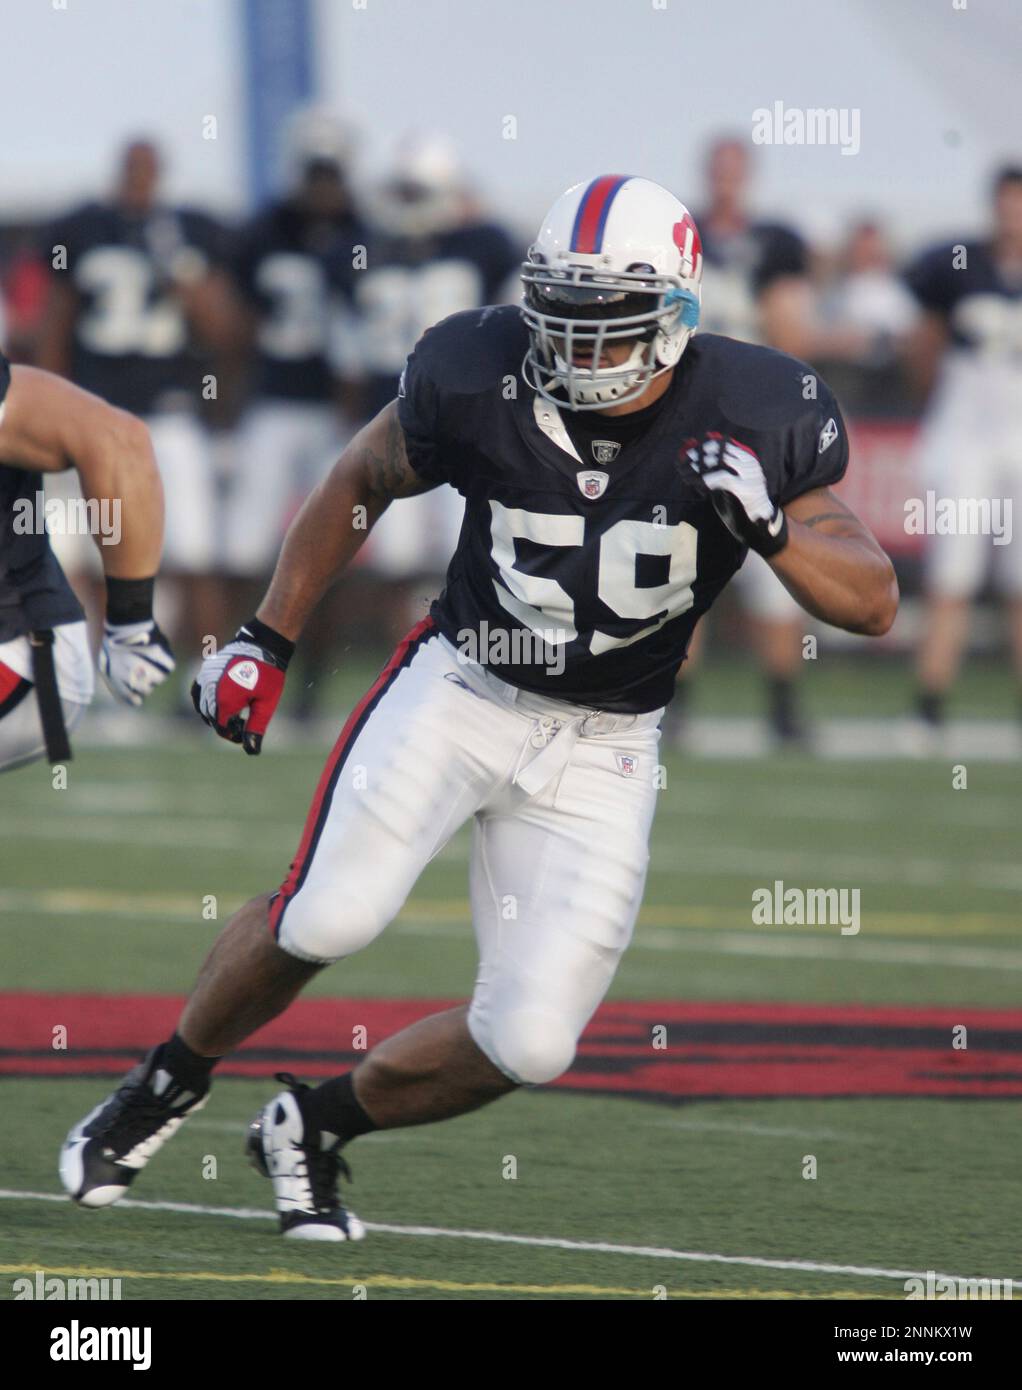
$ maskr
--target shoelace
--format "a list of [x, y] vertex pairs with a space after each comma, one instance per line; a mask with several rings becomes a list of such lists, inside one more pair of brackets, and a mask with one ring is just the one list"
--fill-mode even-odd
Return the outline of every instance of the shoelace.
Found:
[[[157, 1137], [165, 1125], [178, 1117], [173, 1101], [166, 1096], [157, 1097], [144, 1082], [130, 1087], [126, 1087], [116, 1094], [112, 1103], [113, 1112], [104, 1123], [104, 1130], [116, 1127], [116, 1133], [96, 1135], [116, 1157], [120, 1158]], [[190, 1092], [171, 1090], [170, 1097], [193, 1096]]]
[[314, 1210], [319, 1214], [329, 1214], [343, 1208], [339, 1192], [339, 1178], [342, 1174], [349, 1182], [353, 1180], [349, 1166], [334, 1146], [325, 1150], [317, 1145], [295, 1145], [303, 1155], [306, 1175], [312, 1196]]
[[[318, 1144], [296, 1144], [292, 1146], [302, 1155], [304, 1166], [304, 1175], [309, 1185], [315, 1211], [319, 1214], [329, 1214], [343, 1208], [339, 1193], [339, 1178], [342, 1174], [349, 1183], [354, 1181], [349, 1165], [339, 1152], [340, 1139], [333, 1145], [325, 1149]], [[299, 1082], [291, 1073], [277, 1073], [276, 1078], [298, 1096], [312, 1089], [307, 1084]]]

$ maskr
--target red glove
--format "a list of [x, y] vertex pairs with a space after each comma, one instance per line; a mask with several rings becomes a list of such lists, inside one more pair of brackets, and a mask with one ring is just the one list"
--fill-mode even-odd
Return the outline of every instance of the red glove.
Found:
[[218, 653], [205, 660], [191, 689], [193, 703], [200, 716], [222, 737], [232, 742], [242, 744], [247, 754], [258, 755], [266, 731], [283, 691], [286, 669], [295, 645], [256, 618], [241, 627], [233, 640]]

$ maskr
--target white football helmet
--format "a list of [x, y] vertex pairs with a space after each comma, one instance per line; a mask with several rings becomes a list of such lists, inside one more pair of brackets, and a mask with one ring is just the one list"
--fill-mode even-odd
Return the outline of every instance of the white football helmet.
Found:
[[[676, 365], [698, 324], [703, 260], [700, 238], [690, 212], [667, 189], [645, 178], [608, 175], [569, 188], [550, 209], [521, 272], [525, 289], [522, 312], [531, 337], [523, 368], [526, 381], [545, 399], [573, 410], [596, 410], [638, 398], [652, 379]], [[619, 365], [599, 365], [607, 345], [612, 343], [632, 343], [630, 355]]]
[[297, 188], [302, 182], [309, 168], [315, 166], [333, 166], [342, 175], [348, 171], [353, 161], [355, 138], [353, 129], [324, 107], [314, 106], [298, 109], [289, 117], [283, 130], [282, 149], [282, 164], [283, 182], [290, 189]]
[[454, 146], [446, 136], [435, 132], [420, 132], [406, 137], [400, 142], [386, 179], [370, 198], [377, 219], [386, 231], [398, 236], [417, 237], [434, 235], [456, 226], [461, 219], [465, 190], [465, 179]]

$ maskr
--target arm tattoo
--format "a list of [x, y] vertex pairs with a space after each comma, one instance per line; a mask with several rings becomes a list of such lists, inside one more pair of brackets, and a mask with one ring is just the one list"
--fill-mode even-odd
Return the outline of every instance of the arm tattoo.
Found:
[[839, 512], [833, 511], [818, 514], [802, 521], [801, 524], [808, 527], [812, 527], [825, 521], [836, 520], [849, 521], [851, 514], [846, 511]]
[[408, 461], [403, 432], [397, 416], [396, 408], [392, 407], [388, 410], [385, 439], [381, 450], [373, 444], [367, 444], [362, 448], [361, 461], [372, 497], [388, 502], [395, 498], [407, 497], [430, 490], [430, 485], [420, 478]]

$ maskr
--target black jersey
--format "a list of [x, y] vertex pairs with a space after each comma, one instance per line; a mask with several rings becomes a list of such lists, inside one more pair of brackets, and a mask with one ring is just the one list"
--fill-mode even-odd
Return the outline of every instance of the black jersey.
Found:
[[286, 201], [268, 207], [241, 233], [234, 264], [235, 276], [245, 299], [253, 306], [259, 319], [256, 334], [258, 364], [255, 393], [284, 400], [326, 402], [332, 398], [334, 373], [331, 367], [331, 334], [335, 327], [334, 300], [349, 284], [358, 247], [364, 246], [365, 234], [355, 216], [328, 218], [310, 216], [294, 202]]
[[772, 223], [752, 223], [738, 233], [724, 237], [714, 235], [711, 225], [697, 219], [703, 248], [703, 280], [701, 324], [704, 331], [724, 334], [747, 341], [759, 341], [759, 296], [777, 279], [787, 276], [802, 276], [808, 272], [808, 252], [802, 239], [792, 228]]
[[505, 231], [496, 225], [480, 223], [422, 237], [396, 237], [377, 232], [368, 244], [366, 268], [351, 277], [352, 306], [359, 322], [359, 368], [367, 379], [367, 414], [374, 415], [394, 398], [400, 373], [410, 352], [426, 329], [455, 313], [493, 303], [521, 261]]
[[[36, 503], [43, 484], [42, 474], [5, 464], [0, 459], [0, 644], [31, 632], [81, 620], [84, 615], [54, 555]], [[5, 401], [10, 381], [10, 368], [6, 358], [0, 353], [0, 409]]]
[[1022, 277], [1009, 280], [998, 265], [989, 244], [981, 241], [938, 246], [924, 253], [909, 268], [906, 275], [908, 285], [924, 308], [943, 317], [947, 324], [953, 344], [968, 353], [1022, 363]]
[[802, 362], [773, 350], [700, 333], [688, 345], [658, 410], [638, 438], [593, 438], [588, 458], [576, 452], [559, 409], [535, 395], [520, 375], [528, 335], [516, 307], [461, 312], [425, 334], [407, 363], [397, 404], [410, 462], [425, 481], [451, 483], [467, 500], [459, 542], [433, 615], [443, 635], [470, 655], [473, 644], [487, 667], [512, 684], [589, 708], [643, 713], [668, 703], [694, 627], [744, 560], [746, 550], [728, 531], [686, 461], [687, 451], [712, 435], [730, 438], [758, 455], [772, 498], [781, 503], [841, 479], [847, 465], [847, 440], [842, 416], [829, 388]]
[[206, 215], [186, 209], [158, 208], [137, 217], [112, 204], [91, 203], [57, 220], [44, 235], [44, 252], [48, 263], [64, 248], [67, 262], [56, 264], [53, 274], [68, 277], [79, 302], [73, 326], [70, 373], [72, 381], [137, 414], [149, 414], [175, 395], [199, 396], [205, 364], [194, 349], [187, 321], [174, 289], [174, 276], [186, 274], [195, 277], [222, 261], [227, 248], [222, 228]]

